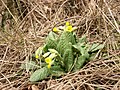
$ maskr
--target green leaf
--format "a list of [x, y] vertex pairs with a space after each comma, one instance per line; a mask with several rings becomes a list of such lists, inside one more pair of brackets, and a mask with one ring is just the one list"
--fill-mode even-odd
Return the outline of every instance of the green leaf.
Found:
[[[70, 49], [66, 49], [63, 56], [65, 66], [66, 70], [66, 71], [70, 71], [72, 67], [74, 61], [73, 60], [73, 52], [71, 47]], [[71, 45], [67, 46], [70, 47], [70, 46]]]
[[105, 46], [103, 44], [95, 43], [97, 44], [93, 44], [89, 50], [89, 52], [94, 52], [103, 48]]
[[[80, 42], [76, 43], [75, 45], [72, 45], [73, 47], [79, 51], [80, 51], [82, 50], [80, 49], [85, 47], [84, 43], [78, 43]], [[82, 52], [83, 54], [83, 51]]]
[[82, 55], [83, 56], [87, 59], [89, 59], [89, 54], [86, 47], [80, 47], [80, 52]]
[[48, 48], [46, 44], [43, 46], [43, 53], [46, 53], [48, 50]]
[[83, 56], [87, 59], [91, 58], [90, 57], [90, 54], [86, 51]]
[[34, 61], [28, 61], [25, 63], [21, 64], [20, 68], [22, 69], [26, 69], [26, 71], [27, 71], [31, 70], [35, 68], [36, 64]]
[[74, 70], [72, 71], [76, 71], [83, 67], [84, 63], [86, 62], [86, 58], [83, 56], [78, 57], [78, 60], [76, 62], [75, 67], [74, 65]]
[[57, 44], [58, 42], [58, 38], [57, 34], [53, 33], [55, 32], [50, 32], [47, 38], [46, 37], [46, 42], [47, 48], [51, 48], [56, 49]]
[[80, 47], [80, 52], [83, 56], [84, 55], [86, 51], [84, 47]]
[[80, 52], [82, 55], [86, 52], [87, 48], [86, 46], [88, 45], [84, 43], [86, 43], [86, 36], [85, 35], [81, 37], [78, 41], [78, 43], [74, 44], [73, 47], [79, 51], [80, 51]]
[[43, 68], [37, 70], [31, 75], [30, 80], [30, 81], [34, 82], [45, 79], [49, 74], [49, 69], [47, 67], [43, 67]]
[[65, 74], [64, 70], [59, 66], [52, 66], [50, 70], [52, 70], [50, 72], [52, 76], [54, 76], [58, 77]]
[[82, 43], [78, 43], [74, 45], [72, 45], [72, 46], [79, 51], [81, 55], [88, 59], [89, 57], [89, 55], [88, 50], [89, 48], [86, 43], [86, 45], [83, 45], [83, 43], [81, 44]]
[[91, 61], [95, 58], [96, 54], [97, 53], [94, 53], [90, 54], [89, 62], [90, 61]]
[[58, 38], [58, 35], [55, 33], [51, 31], [48, 35], [47, 38], [54, 40]]
[[57, 48], [58, 52], [62, 55], [65, 51], [68, 47], [69, 49], [68, 44], [70, 43], [75, 44], [76, 42], [75, 43], [75, 38], [73, 34], [70, 32], [63, 32], [60, 38], [60, 40], [57, 46]]
[[79, 39], [78, 43], [84, 43], [88, 40], [86, 40], [86, 36], [84, 35]]

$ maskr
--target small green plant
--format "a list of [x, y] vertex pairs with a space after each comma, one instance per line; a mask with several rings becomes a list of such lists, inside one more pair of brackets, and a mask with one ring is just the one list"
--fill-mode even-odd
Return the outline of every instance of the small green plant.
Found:
[[80, 38], [77, 37], [74, 31], [75, 29], [76, 31], [77, 27], [73, 27], [69, 22], [66, 22], [66, 25], [62, 26], [56, 27], [49, 33], [46, 39], [46, 42], [44, 46], [37, 49], [35, 53], [35, 57], [40, 64], [40, 68], [33, 73], [30, 78], [30, 81], [34, 82], [37, 81], [44, 79], [49, 76], [53, 76], [57, 77], [63, 75], [68, 72], [74, 72], [78, 70], [83, 67], [86, 63], [90, 61], [90, 59], [98, 50], [103, 48], [104, 46], [104, 45], [97, 43], [91, 44], [91, 45], [87, 42], [86, 37], [85, 35]]

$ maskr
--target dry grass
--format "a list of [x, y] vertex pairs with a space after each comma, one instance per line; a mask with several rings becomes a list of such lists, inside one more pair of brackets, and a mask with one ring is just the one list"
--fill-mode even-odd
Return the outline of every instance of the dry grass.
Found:
[[[10, 23], [10, 19], [6, 20], [5, 30], [0, 30], [0, 90], [11, 90], [15, 89], [16, 90], [21, 88], [21, 90], [28, 90], [27, 87], [31, 84], [28, 79], [31, 74], [25, 71], [21, 71], [19, 67], [20, 67], [21, 63], [25, 63], [28, 60], [32, 58], [32, 55], [36, 48], [42, 45], [46, 36], [51, 29], [55, 26], [61, 25], [65, 23], [65, 21], [70, 21], [71, 23], [79, 28], [77, 32], [78, 36], [85, 34], [87, 35], [88, 39], [91, 43], [95, 42], [99, 42], [105, 44], [105, 48], [97, 53], [96, 57], [79, 71], [74, 73], [65, 75], [58, 79], [51, 79], [47, 81], [44, 80], [40, 82], [36, 83], [41, 90], [45, 89], [50, 90], [120, 90], [120, 4], [120, 0], [57, 0], [30, 0], [26, 1], [21, 0], [27, 8], [26, 9], [28, 12], [26, 16], [21, 20], [18, 19], [13, 26]], [[2, 7], [6, 7], [4, 2]], [[3, 4], [4, 1], [5, 0], [1, 0]]]

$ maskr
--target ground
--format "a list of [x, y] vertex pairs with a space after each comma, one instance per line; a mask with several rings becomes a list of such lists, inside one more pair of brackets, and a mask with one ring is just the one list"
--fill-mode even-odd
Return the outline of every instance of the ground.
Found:
[[[1, 0], [0, 5], [1, 12], [0, 17], [1, 31], [0, 29], [0, 90], [37, 90], [38, 88], [41, 90], [120, 90], [120, 4], [120, 0], [72, 0], [57, 0], [59, 1], [53, 0], [34, 0], [26, 1], [20, 0], [22, 4], [26, 7], [24, 8], [25, 12], [22, 18], [17, 17], [17, 20], [9, 11], [9, 7], [8, 9], [5, 1]], [[44, 44], [45, 38], [50, 31], [56, 26], [63, 25], [67, 21], [78, 27], [77, 34], [79, 38], [86, 33], [88, 41], [92, 43], [97, 42], [104, 44], [104, 49], [100, 50], [92, 61], [91, 61], [78, 71], [74, 73], [69, 73], [57, 79], [49, 78], [48, 80], [44, 80], [36, 83], [30, 83], [29, 78], [31, 73], [25, 70], [20, 69], [21, 64], [31, 59], [36, 49]], [[7, 17], [4, 18], [5, 12], [9, 12], [12, 17], [11, 18]], [[3, 26], [3, 20], [5, 24]]]

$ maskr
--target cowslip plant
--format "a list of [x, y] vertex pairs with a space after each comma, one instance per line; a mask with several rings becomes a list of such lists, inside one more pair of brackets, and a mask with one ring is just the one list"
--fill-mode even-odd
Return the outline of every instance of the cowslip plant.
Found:
[[31, 75], [30, 80], [31, 81], [33, 82], [45, 79], [46, 78], [49, 76], [54, 76], [58, 77], [65, 74], [65, 73], [70, 72], [74, 72], [78, 70], [83, 67], [86, 63], [90, 61], [90, 59], [92, 56], [94, 54], [99, 50], [103, 48], [105, 46], [102, 44], [97, 43], [91, 44], [88, 43], [86, 39], [86, 36], [84, 35], [80, 38], [77, 37], [74, 31], [78, 28], [77, 27], [73, 27], [69, 22], [65, 22], [67, 23], [63, 26], [61, 26], [53, 28], [53, 31], [50, 32], [47, 37], [45, 43], [43, 47], [39, 47], [36, 51], [35, 53], [35, 57], [37, 60], [37, 61], [41, 63], [40, 66], [41, 68], [38, 69]]

